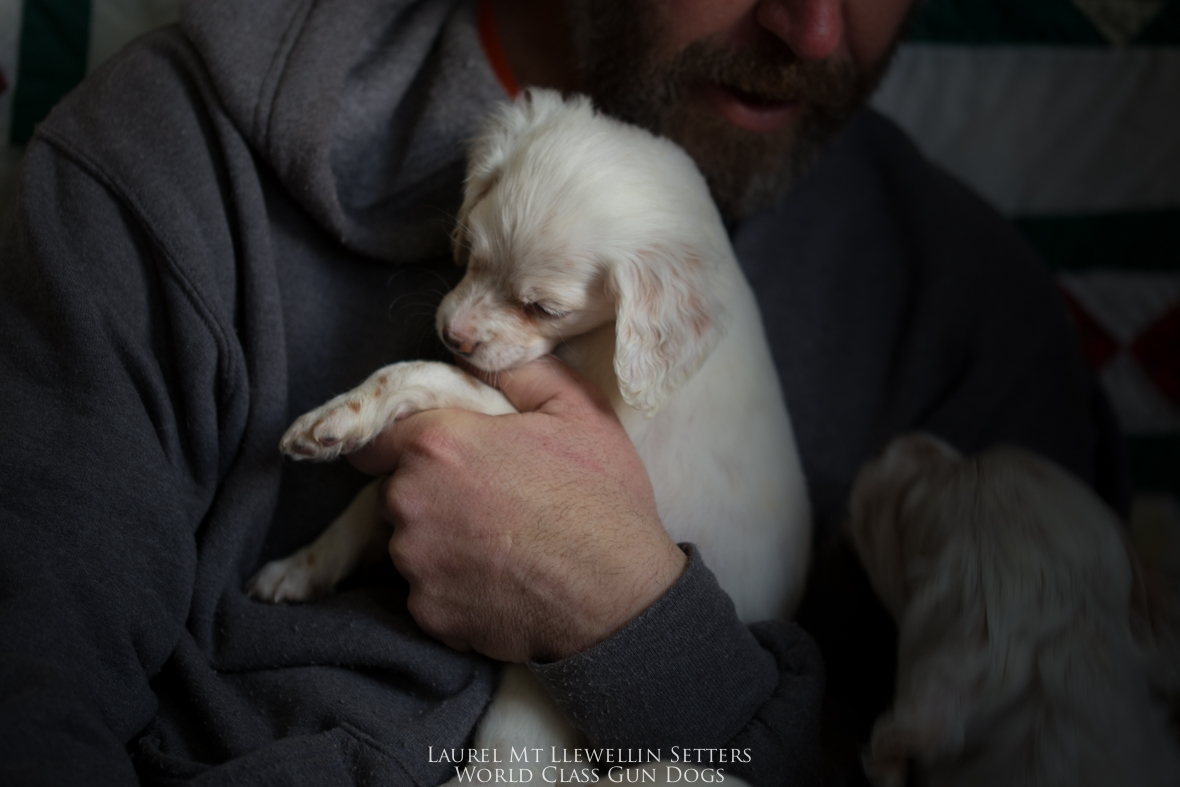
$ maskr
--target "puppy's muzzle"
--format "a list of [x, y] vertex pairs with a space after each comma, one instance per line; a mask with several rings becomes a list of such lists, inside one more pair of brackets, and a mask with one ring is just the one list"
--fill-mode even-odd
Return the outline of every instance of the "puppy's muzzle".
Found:
[[480, 346], [481, 342], [476, 341], [458, 336], [449, 330], [443, 332], [442, 339], [447, 348], [452, 352], [463, 357], [469, 357]]

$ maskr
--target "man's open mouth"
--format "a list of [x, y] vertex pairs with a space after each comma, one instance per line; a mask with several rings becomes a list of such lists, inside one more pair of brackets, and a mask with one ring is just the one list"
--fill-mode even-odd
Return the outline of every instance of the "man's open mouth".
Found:
[[790, 124], [797, 116], [803, 102], [797, 100], [783, 99], [747, 91], [728, 85], [713, 82], [704, 84], [703, 91], [708, 101], [731, 123], [740, 128], [757, 133], [767, 133], [781, 130]]

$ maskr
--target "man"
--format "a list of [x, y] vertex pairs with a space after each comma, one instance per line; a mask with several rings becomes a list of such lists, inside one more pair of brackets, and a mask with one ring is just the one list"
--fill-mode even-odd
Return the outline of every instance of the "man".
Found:
[[[363, 471], [391, 475], [383, 498], [396, 532], [389, 548], [404, 581], [382, 565], [322, 603], [277, 608], [247, 601], [240, 586], [260, 563], [310, 540], [367, 480], [348, 466], [282, 466], [275, 445], [289, 420], [389, 362], [439, 354], [431, 336], [433, 304], [458, 275], [447, 259], [448, 212], [457, 206], [465, 141], [505, 91], [479, 44], [507, 53], [499, 71], [523, 83], [589, 90], [606, 109], [678, 139], [698, 160], [731, 224], [734, 246], [758, 294], [810, 482], [821, 559], [805, 613], [834, 673], [826, 713], [855, 739], [881, 700], [879, 685], [851, 681], [840, 659], [865, 654], [840, 603], [864, 582], [839, 562], [837, 520], [855, 469], [894, 432], [925, 427], [967, 450], [1010, 439], [1046, 453], [1092, 481], [1104, 473], [1102, 412], [1047, 279], [1009, 228], [918, 156], [898, 131], [871, 113], [850, 118], [883, 67], [911, 3], [906, 0], [599, 1], [493, 3], [482, 22], [470, 2], [206, 0], [185, 5], [180, 28], [149, 37], [102, 68], [44, 123], [28, 150], [19, 212], [7, 222], [0, 270], [2, 527], [0, 741], [6, 783], [436, 783], [454, 773], [446, 753], [464, 745], [495, 681], [491, 657], [525, 662], [596, 746], [693, 756], [759, 784], [818, 782], [823, 669], [811, 638], [787, 622], [742, 626], [708, 572], [708, 556], [677, 548], [662, 531], [640, 463], [602, 399], [558, 364], [532, 364], [504, 386], [523, 415], [491, 419], [453, 411], [415, 415], [351, 460]], [[887, 640], [867, 668], [888, 674]]]

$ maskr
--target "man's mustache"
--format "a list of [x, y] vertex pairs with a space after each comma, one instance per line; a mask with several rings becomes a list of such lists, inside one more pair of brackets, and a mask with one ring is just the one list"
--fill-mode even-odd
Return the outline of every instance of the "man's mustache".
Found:
[[861, 90], [854, 67], [847, 60], [802, 61], [790, 53], [778, 49], [754, 48], [735, 50], [706, 41], [697, 41], [685, 48], [676, 58], [669, 71], [667, 84], [671, 98], [678, 98], [685, 91], [704, 82], [719, 84], [740, 94], [749, 100], [767, 104], [801, 102], [817, 108], [841, 109], [859, 101]]

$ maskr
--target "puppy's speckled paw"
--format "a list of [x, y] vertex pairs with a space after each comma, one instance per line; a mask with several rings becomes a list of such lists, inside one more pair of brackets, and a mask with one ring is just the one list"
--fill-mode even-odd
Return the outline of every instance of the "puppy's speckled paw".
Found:
[[291, 458], [329, 461], [358, 449], [373, 438], [379, 430], [380, 425], [374, 423], [373, 413], [374, 403], [365, 397], [360, 388], [299, 417], [285, 433], [280, 442], [280, 450]]
[[357, 450], [373, 440], [380, 432], [395, 421], [429, 406], [415, 383], [429, 372], [430, 367], [444, 365], [416, 361], [394, 364], [378, 371], [358, 387], [299, 417], [285, 433], [280, 442], [280, 450], [290, 457], [301, 460], [329, 461]]

